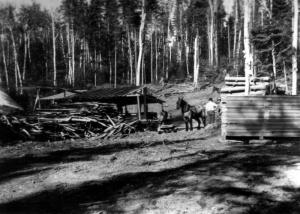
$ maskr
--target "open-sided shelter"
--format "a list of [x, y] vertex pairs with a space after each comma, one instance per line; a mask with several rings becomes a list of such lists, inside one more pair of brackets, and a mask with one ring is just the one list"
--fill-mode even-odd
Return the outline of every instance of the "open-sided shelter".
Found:
[[137, 113], [140, 120], [141, 118], [141, 104], [143, 104], [146, 118], [147, 118], [147, 108], [148, 104], [152, 104], [157, 103], [162, 104], [164, 101], [160, 99], [149, 93], [149, 91], [146, 86], [131, 86], [133, 87], [110, 88], [103, 88], [91, 90], [83, 93], [74, 95], [71, 99], [75, 102], [90, 102], [113, 103], [118, 106], [137, 105]]

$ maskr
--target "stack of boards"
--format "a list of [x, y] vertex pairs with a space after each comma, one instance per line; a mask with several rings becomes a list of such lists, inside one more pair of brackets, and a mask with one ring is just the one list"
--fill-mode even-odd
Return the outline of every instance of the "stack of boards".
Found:
[[[226, 98], [228, 96], [244, 96], [245, 94], [245, 77], [232, 77], [229, 76], [225, 77], [225, 85], [221, 90], [221, 96], [222, 98]], [[254, 77], [250, 79], [250, 94], [248, 95], [254, 95], [252, 96], [259, 95], [267, 95], [270, 89], [270, 78], [268, 77]]]

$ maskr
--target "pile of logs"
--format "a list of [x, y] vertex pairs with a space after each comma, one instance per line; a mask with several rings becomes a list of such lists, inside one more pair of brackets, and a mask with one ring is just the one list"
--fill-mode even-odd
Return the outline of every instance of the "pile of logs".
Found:
[[[245, 95], [245, 77], [232, 77], [229, 76], [225, 77], [225, 87], [222, 88], [221, 91], [222, 96], [239, 95]], [[254, 77], [250, 79], [250, 95], [265, 95], [269, 93], [270, 87], [270, 78], [268, 77]]]
[[60, 109], [60, 111], [47, 110], [43, 112], [38, 112], [37, 114], [25, 116], [6, 116], [4, 115], [0, 116], [0, 134], [1, 132], [0, 140], [26, 140], [49, 141], [80, 138], [97, 137], [101, 138], [118, 137], [122, 137], [134, 132], [135, 132], [139, 125], [138, 121], [128, 117], [120, 116], [114, 111], [112, 109], [103, 107], [98, 109], [86, 110], [75, 113], [73, 112], [70, 113], [70, 109]]

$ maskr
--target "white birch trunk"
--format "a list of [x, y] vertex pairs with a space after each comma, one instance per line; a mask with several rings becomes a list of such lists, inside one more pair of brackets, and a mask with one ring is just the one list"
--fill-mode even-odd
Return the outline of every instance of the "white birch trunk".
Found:
[[155, 81], [157, 84], [158, 78], [158, 40], [157, 29], [155, 32]]
[[55, 26], [54, 17], [53, 13], [51, 17], [52, 25], [52, 36], [53, 52], [53, 86], [56, 87], [57, 85], [57, 79], [56, 62], [56, 44], [55, 39], [56, 41], [55, 30]]
[[272, 40], [272, 52], [271, 50], [272, 54], [272, 65], [273, 69], [274, 81], [276, 82], [277, 73], [276, 68], [276, 62], [275, 49], [274, 40]]
[[214, 26], [214, 34], [213, 32], [214, 38], [214, 46], [213, 44], [214, 50], [214, 62], [215, 64], [213, 65], [218, 67], [219, 65], [219, 58], [218, 43], [218, 31], [217, 26], [216, 24], [212, 25]]
[[[1, 43], [2, 55], [4, 68], [5, 78], [6, 83], [6, 87], [9, 92], [10, 89], [9, 84], [8, 73], [6, 60], [5, 49], [4, 42], [4, 38], [1, 37]], [[3, 27], [2, 29], [2, 36], [3, 34]]]
[[76, 86], [75, 85], [75, 38], [73, 25], [72, 24], [71, 33], [71, 51], [72, 67], [72, 87]]
[[127, 32], [128, 48], [129, 59], [130, 71], [130, 84], [133, 84], [133, 59], [131, 46], [131, 42], [130, 33], [129, 27], [127, 24]]
[[141, 22], [139, 32], [139, 52], [137, 65], [136, 76], [136, 86], [140, 86], [141, 84], [141, 78], [142, 65], [143, 47], [143, 38], [145, 23], [146, 16], [145, 9], [145, 0], [143, 0], [142, 3], [142, 7]]
[[283, 62], [283, 68], [285, 83], [285, 93], [288, 94], [289, 94], [288, 82], [287, 78], [286, 65], [284, 60]]
[[292, 37], [292, 46], [293, 50], [292, 61], [292, 95], [297, 95], [297, 75], [298, 71], [297, 62], [297, 58], [298, 40], [298, 15], [299, 11], [298, 0], [293, 0], [293, 19], [292, 26], [293, 30]]
[[242, 29], [240, 29], [239, 32], [237, 46], [235, 60], [235, 69], [238, 77], [239, 74], [240, 56], [241, 43], [242, 37]]
[[110, 70], [109, 74], [110, 72], [109, 79], [110, 87], [112, 84], [112, 66], [111, 57], [111, 53], [109, 50], [109, 70], [110, 68], [109, 72]]
[[70, 86], [72, 85], [72, 67], [71, 54], [71, 50], [70, 33], [70, 28], [69, 23], [66, 23], [66, 34], [67, 32], [66, 38], [67, 42], [67, 46], [68, 54], [67, 52], [68, 64], [68, 70], [67, 81]]
[[230, 30], [230, 26], [228, 21], [227, 24], [227, 33], [228, 37], [227, 35], [228, 39], [228, 62], [231, 63], [231, 41]]
[[234, 57], [233, 62], [234, 66], [233, 64], [234, 69], [238, 75], [239, 65], [239, 56], [241, 40], [241, 30], [238, 26], [239, 20], [240, 20], [239, 13], [239, 0], [236, 0], [235, 3], [235, 14], [234, 31], [234, 39], [233, 56]]
[[199, 87], [198, 86], [199, 69], [199, 37], [198, 32], [197, 34], [194, 41], [194, 78], [193, 83], [195, 88]]
[[232, 54], [234, 58], [234, 63], [236, 59], [235, 60], [236, 56], [236, 51], [237, 37], [238, 31], [237, 27], [238, 23], [238, 0], [235, 0], [235, 12], [234, 27], [234, 39], [233, 43], [234, 41], [233, 46], [233, 54]]
[[[135, 29], [134, 36], [134, 64], [135, 62], [134, 66], [135, 70], [135, 75], [138, 75], [136, 74], [137, 70], [137, 33]], [[136, 78], [135, 81], [136, 83]]]
[[249, 31], [250, 17], [250, 1], [252, 0], [244, 0], [244, 50], [245, 68], [245, 95], [249, 95], [250, 91], [250, 76], [252, 73], [251, 66], [251, 62], [250, 43], [250, 35]]
[[208, 24], [208, 29], [209, 37], [208, 43], [209, 41], [209, 66], [213, 66], [214, 64], [214, 45], [215, 41], [214, 28], [215, 21], [214, 20], [214, 4], [213, 0], [208, 0], [209, 6]]
[[115, 43], [115, 46], [114, 57], [115, 55], [114, 60], [114, 88], [118, 87], [117, 86], [117, 48]]
[[190, 74], [189, 69], [189, 51], [188, 36], [188, 31], [186, 28], [185, 43], [185, 50], [186, 64], [186, 68], [187, 76], [191, 75]]
[[151, 64], [150, 66], [151, 70], [150, 68], [151, 75], [150, 73], [151, 79], [151, 83], [153, 83], [153, 78], [154, 80], [153, 75], [153, 33], [151, 33], [151, 39], [150, 44], [151, 42], [150, 52], [151, 56], [150, 57], [150, 64]]
[[[165, 76], [165, 77], [167, 81], [169, 74], [168, 76], [169, 66], [171, 61], [170, 60], [171, 56], [170, 58], [171, 54], [170, 56], [171, 50], [171, 48], [169, 42], [170, 42], [169, 38], [170, 40], [170, 18], [168, 18], [167, 33], [167, 46], [169, 49], [169, 53], [166, 53], [167, 57], [166, 65]], [[165, 51], [168, 52], [168, 49]], [[169, 15], [170, 17], [170, 14]]]
[[18, 58], [16, 46], [14, 37], [13, 32], [11, 27], [9, 27], [10, 32], [13, 46], [14, 63], [15, 71], [15, 81], [16, 91], [19, 91], [21, 95], [23, 92], [23, 87], [21, 75], [19, 66], [18, 62]]
[[83, 42], [83, 47], [82, 66], [84, 78], [84, 82], [86, 85], [86, 40], [84, 37]]
[[26, 74], [26, 67], [27, 51], [27, 34], [25, 31], [24, 36], [24, 54], [23, 63], [23, 67], [22, 80], [25, 80]]
[[29, 63], [31, 63], [31, 57], [30, 44], [30, 31], [27, 36], [28, 36], [27, 39], [27, 43], [28, 55]]
[[162, 58], [162, 64], [163, 68], [162, 71], [165, 72], [165, 39], [163, 35], [162, 37], [162, 43], [163, 47]]

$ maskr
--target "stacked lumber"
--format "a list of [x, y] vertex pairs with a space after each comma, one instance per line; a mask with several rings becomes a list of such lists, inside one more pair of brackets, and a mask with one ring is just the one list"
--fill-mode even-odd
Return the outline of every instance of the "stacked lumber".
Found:
[[[225, 85], [221, 90], [221, 95], [224, 97], [233, 95], [237, 96], [241, 96], [245, 95], [245, 77], [232, 77], [229, 76], [225, 77]], [[269, 92], [270, 88], [270, 78], [268, 77], [254, 77], [250, 79], [250, 95], [265, 95]]]
[[2, 115], [0, 118], [0, 140], [26, 140], [49, 141], [83, 138], [94, 137], [104, 138], [115, 137], [124, 137], [136, 131], [139, 125], [138, 121], [124, 116], [118, 115], [115, 111], [110, 108], [97, 106], [97, 108], [89, 109], [85, 109], [84, 111], [66, 112], [66, 110], [61, 109], [61, 111], [54, 111], [38, 112], [37, 114], [25, 116], [8, 116]]

